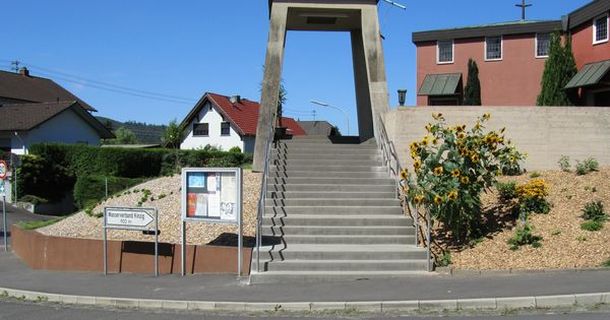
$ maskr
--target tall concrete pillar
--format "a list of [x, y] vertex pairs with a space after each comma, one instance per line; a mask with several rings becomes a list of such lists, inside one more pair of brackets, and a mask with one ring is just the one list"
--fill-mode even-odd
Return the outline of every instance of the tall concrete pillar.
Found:
[[361, 139], [367, 139], [375, 136], [375, 123], [379, 115], [389, 110], [384, 59], [378, 17], [377, 0], [269, 0], [270, 16], [270, 28], [268, 41], [261, 101], [261, 108], [258, 121], [254, 155], [253, 171], [261, 171], [264, 167], [265, 147], [267, 141], [274, 131], [284, 51], [286, 30], [315, 31], [336, 31], [351, 32], [351, 37], [356, 93], [359, 133]]
[[263, 170], [266, 144], [271, 135], [274, 135], [274, 131], [276, 123], [277, 110], [285, 44], [287, 16], [288, 7], [280, 4], [274, 4], [271, 9], [270, 22], [263, 83], [262, 84], [262, 92], [255, 144], [253, 164], [253, 170], [259, 172]]

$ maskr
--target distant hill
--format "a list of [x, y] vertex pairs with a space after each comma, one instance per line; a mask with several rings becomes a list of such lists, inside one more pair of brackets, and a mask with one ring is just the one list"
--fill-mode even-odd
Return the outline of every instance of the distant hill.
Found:
[[144, 144], [160, 144], [162, 135], [166, 128], [166, 125], [158, 125], [143, 123], [132, 121], [122, 122], [114, 120], [109, 118], [97, 116], [98, 120], [112, 131], [113, 131], [121, 127], [125, 127], [135, 133], [139, 143]]

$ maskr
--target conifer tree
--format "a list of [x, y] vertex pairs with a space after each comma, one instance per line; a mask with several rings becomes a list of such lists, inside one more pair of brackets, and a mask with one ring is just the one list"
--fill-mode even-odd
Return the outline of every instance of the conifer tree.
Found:
[[468, 76], [467, 83], [464, 90], [464, 105], [481, 105], [481, 89], [480, 84], [478, 67], [476, 63], [473, 59], [469, 59], [468, 64]]
[[561, 38], [559, 34], [555, 33], [551, 35], [549, 55], [546, 61], [541, 83], [541, 91], [537, 99], [537, 106], [569, 106], [573, 104], [564, 88], [577, 72], [575, 61], [572, 51], [570, 38], [567, 39], [565, 45], [561, 45]]

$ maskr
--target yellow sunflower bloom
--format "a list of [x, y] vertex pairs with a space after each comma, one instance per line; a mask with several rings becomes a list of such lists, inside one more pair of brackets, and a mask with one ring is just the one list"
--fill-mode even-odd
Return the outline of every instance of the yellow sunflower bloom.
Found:
[[457, 136], [459, 140], [460, 139], [464, 139], [466, 136], [467, 135], [463, 132], [459, 132]]
[[443, 198], [437, 195], [434, 198], [434, 203], [438, 205], [442, 204], [443, 200]]
[[433, 173], [434, 171], [434, 174], [438, 176], [442, 174], [443, 172], [443, 167], [441, 166], [437, 166], [439, 167], [434, 168]]
[[477, 162], [479, 161], [479, 155], [473, 152], [470, 157], [471, 161], [476, 163]]
[[459, 177], [460, 175], [460, 170], [456, 168], [457, 169], [453, 169], [451, 172], [451, 175], [454, 177]]
[[419, 171], [419, 168], [420, 170], [422, 164], [421, 161], [422, 160], [416, 159], [414, 162], [413, 166], [415, 170], [415, 171]]
[[423, 203], [424, 199], [424, 196], [420, 194], [414, 197], [414, 202], [415, 204], [419, 204]]
[[449, 192], [448, 196], [447, 196], [449, 200], [453, 200], [452, 201], [457, 199], [458, 198], [458, 194], [457, 190], [451, 190], [453, 191]]
[[463, 184], [468, 184], [470, 181], [468, 176], [463, 176], [460, 178], [460, 182]]
[[400, 176], [402, 180], [407, 180], [408, 176], [408, 172], [407, 169], [403, 169], [400, 173]]

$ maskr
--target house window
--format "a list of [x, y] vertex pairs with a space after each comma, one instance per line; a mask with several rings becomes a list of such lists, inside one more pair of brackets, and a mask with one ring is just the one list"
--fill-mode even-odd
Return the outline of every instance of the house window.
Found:
[[228, 122], [222, 122], [221, 125], [221, 135], [226, 136], [230, 135], [230, 123]]
[[454, 61], [453, 53], [454, 49], [454, 44], [453, 40], [447, 40], [443, 41], [438, 41], [437, 44], [437, 62], [438, 64], [449, 63], [453, 63]]
[[609, 38], [608, 37], [609, 30], [608, 29], [608, 14], [604, 15], [604, 16], [594, 19], [593, 24], [593, 43], [595, 44], [600, 43], [607, 42]]
[[207, 123], [196, 123], [195, 125], [194, 123], [193, 134], [195, 136], [208, 136], [209, 134], [209, 124]]
[[490, 60], [492, 61], [497, 60], [501, 60], [502, 58], [502, 37], [500, 36], [495, 36], [493, 37], [487, 37], [485, 43], [485, 47], [486, 53], [485, 60]]
[[550, 40], [551, 36], [550, 33], [538, 33], [540, 34], [536, 34], [536, 56], [537, 58], [548, 57], [550, 48]]

